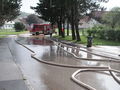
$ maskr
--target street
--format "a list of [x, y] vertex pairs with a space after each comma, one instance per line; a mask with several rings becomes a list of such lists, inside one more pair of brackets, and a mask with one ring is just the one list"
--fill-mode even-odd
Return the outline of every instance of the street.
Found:
[[[48, 39], [41, 37], [35, 37], [23, 35], [24, 36], [15, 37], [11, 37], [9, 41], [8, 42], [11, 52], [15, 60], [15, 61], [20, 68], [26, 80], [34, 90], [86, 90], [86, 89], [72, 81], [71, 79], [71, 75], [77, 70], [81, 68], [70, 68], [62, 67], [51, 65], [45, 64], [38, 61], [31, 57], [32, 52], [29, 51], [29, 50], [15, 42], [15, 39], [24, 45], [31, 49], [36, 53], [36, 57], [44, 61], [56, 63], [61, 64], [79, 66], [88, 66], [92, 67], [101, 66], [110, 66], [114, 69], [120, 70], [120, 65], [119, 63], [111, 62], [105, 62], [93, 61], [89, 61], [79, 60], [74, 57], [70, 54], [66, 52], [62, 49], [55, 45], [54, 42], [53, 42]], [[120, 90], [120, 85], [113, 79], [109, 73], [108, 71], [107, 74], [103, 74], [99, 72], [82, 72], [82, 73], [77, 75], [77, 79], [93, 87], [97, 90]], [[78, 52], [73, 50], [73, 52], [76, 52], [76, 55], [81, 57], [83, 58], [100, 59], [104, 59], [103, 57], [92, 55], [88, 53], [82, 51]], [[116, 73], [119, 78], [120, 74]], [[72, 49], [69, 50], [72, 52]]]

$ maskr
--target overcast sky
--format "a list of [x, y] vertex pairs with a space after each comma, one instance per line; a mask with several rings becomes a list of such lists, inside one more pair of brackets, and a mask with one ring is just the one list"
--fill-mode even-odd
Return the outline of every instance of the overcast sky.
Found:
[[[36, 6], [36, 2], [37, 3], [40, 1], [38, 0], [22, 0], [22, 4], [21, 11], [29, 13], [34, 13], [34, 11], [30, 9], [30, 6]], [[107, 7], [107, 10], [111, 10], [110, 9], [117, 6], [120, 7], [120, 0], [109, 0], [109, 2], [104, 4], [105, 7]]]
[[29, 13], [34, 13], [34, 10], [30, 9], [30, 6], [36, 6], [38, 4], [35, 4], [39, 2], [39, 0], [22, 0], [22, 4], [21, 11]]

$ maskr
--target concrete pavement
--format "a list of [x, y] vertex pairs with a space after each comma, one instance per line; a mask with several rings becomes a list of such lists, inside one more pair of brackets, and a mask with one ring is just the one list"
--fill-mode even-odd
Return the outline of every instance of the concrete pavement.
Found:
[[120, 46], [93, 46], [92, 48], [91, 46], [92, 52], [97, 54], [106, 56], [118, 59], [120, 60], [120, 55], [119, 57], [120, 53]]
[[21, 72], [17, 65], [15, 64], [14, 59], [12, 56], [11, 51], [10, 53], [9, 47], [7, 43], [8, 39], [0, 39], [0, 90], [29, 90], [23, 79], [22, 73]]
[[[28, 62], [25, 64], [25, 68], [27, 65], [27, 71], [30, 71], [30, 74], [32, 80], [33, 80], [33, 82], [37, 87], [39, 86], [43, 88], [44, 87], [48, 86], [50, 90], [52, 87], [53, 89], [51, 90], [67, 90], [67, 88], [66, 84], [67, 85], [68, 85], [68, 87], [72, 86], [71, 90], [73, 90], [74, 87], [77, 87], [77, 89], [75, 90], [79, 90], [80, 87], [78, 85], [78, 88], [75, 83], [71, 82], [69, 78], [71, 74], [72, 72], [73, 74], [73, 71], [69, 72], [66, 73], [67, 74], [63, 74], [68, 70], [64, 69], [61, 69], [61, 67], [59, 71], [57, 66], [57, 69], [51, 66], [44, 65], [44, 67], [45, 68], [41, 67], [40, 66], [40, 63], [35, 62], [32, 60], [31, 59], [32, 63]], [[7, 41], [11, 41], [8, 39], [1, 40], [0, 38], [0, 90], [28, 90], [28, 89], [23, 79], [22, 74], [19, 69], [15, 63], [13, 59], [15, 59], [12, 56], [8, 46]], [[107, 50], [104, 49], [102, 48], [104, 47], [99, 48], [100, 50], [98, 50], [98, 47], [91, 47], [92, 51], [90, 52], [95, 52], [95, 53], [99, 52], [99, 53], [103, 54], [103, 51], [104, 50], [106, 51], [104, 53], [107, 53], [108, 54], [110, 48]], [[64, 82], [67, 80], [64, 81], [64, 79], [60, 83], [60, 79], [64, 77], [65, 77], [65, 79], [66, 79], [67, 75], [68, 77], [68, 78], [67, 79], [69, 83], [70, 84], [66, 83], [67, 84], [63, 83]], [[34, 81], [33, 79], [37, 79], [36, 80], [38, 82], [44, 80], [46, 80], [42, 83], [45, 83], [46, 84], [37, 84], [36, 85], [35, 80]], [[20, 57], [24, 56], [22, 56], [27, 54], [21, 54], [21, 56], [20, 55], [20, 51], [18, 50], [17, 49], [18, 53], [19, 58]], [[31, 71], [37, 72], [35, 73], [41, 73], [39, 74], [38, 74], [34, 76], [34, 75]], [[60, 84], [62, 87], [66, 89], [60, 89], [62, 88], [57, 89], [55, 89], [59, 87]], [[60, 77], [59, 82], [57, 82], [56, 81], [57, 76], [58, 77]], [[63, 75], [62, 73], [63, 76], [60, 75], [62, 71]], [[113, 48], [112, 47], [112, 51], [115, 51], [117, 50], [113, 50]], [[54, 77], [53, 74], [53, 73], [56, 73]], [[14, 45], [13, 47], [12, 45], [13, 49], [15, 49]], [[38, 89], [34, 89], [36, 90], [40, 90], [40, 88]], [[40, 68], [36, 68], [37, 66], [40, 67]], [[105, 90], [105, 89], [99, 89], [101, 90]], [[41, 78], [40, 75], [41, 77], [42, 75], [42, 80], [40, 78]], [[17, 52], [13, 53], [13, 56], [15, 53]], [[43, 66], [43, 64], [41, 64], [41, 66]], [[115, 90], [119, 90], [119, 86], [118, 89]], [[24, 50], [22, 51], [21, 52], [25, 51]], [[112, 53], [111, 50], [110, 53]], [[25, 60], [22, 61], [25, 62]], [[114, 65], [115, 67], [117, 66], [115, 65]], [[49, 68], [52, 67], [52, 69]], [[68, 76], [68, 73], [69, 73], [69, 76]], [[107, 88], [106, 90], [109, 90]], [[19, 59], [22, 60], [21, 58]], [[18, 46], [17, 48], [19, 48]], [[107, 48], [106, 46], [105, 48]], [[120, 66], [119, 64], [118, 66]], [[45, 69], [45, 73], [44, 71]], [[38, 79], [37, 77], [38, 75]], [[53, 83], [51, 83], [52, 81]], [[55, 81], [56, 83], [55, 85]], [[102, 83], [101, 81], [100, 83]], [[58, 86], [56, 86], [57, 84]], [[65, 86], [66, 86], [65, 88], [64, 86]], [[41, 90], [43, 90], [42, 88]], [[71, 89], [68, 89], [69, 90]]]

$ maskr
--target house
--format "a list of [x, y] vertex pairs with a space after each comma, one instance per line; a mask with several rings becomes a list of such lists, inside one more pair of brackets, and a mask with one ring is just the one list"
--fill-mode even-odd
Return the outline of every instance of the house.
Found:
[[80, 19], [79, 24], [79, 28], [82, 29], [94, 27], [96, 25], [100, 25], [100, 23], [96, 20], [92, 18], [88, 17], [90, 16], [85, 16], [84, 18]]
[[108, 11], [95, 11], [91, 13], [91, 16], [86, 16], [81, 19], [80, 18], [79, 24], [79, 28], [82, 29], [94, 27], [96, 25], [101, 25], [101, 23], [99, 21], [102, 17], [104, 14], [108, 13]]
[[5, 22], [5, 24], [4, 25], [0, 27], [0, 29], [14, 29], [14, 26], [15, 22], [13, 21], [8, 21], [10, 22]]

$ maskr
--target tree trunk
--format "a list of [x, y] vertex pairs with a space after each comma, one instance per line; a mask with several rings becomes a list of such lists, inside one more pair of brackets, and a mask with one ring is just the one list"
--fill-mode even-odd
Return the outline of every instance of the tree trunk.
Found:
[[57, 22], [58, 28], [58, 33], [60, 37], [60, 29], [59, 22]]
[[75, 34], [74, 22], [71, 22], [71, 26], [72, 34], [72, 40], [75, 40], [76, 39]]
[[62, 36], [62, 23], [60, 19], [59, 26], [60, 36]]
[[76, 39], [75, 34], [74, 21], [74, 10], [72, 6], [71, 13], [71, 18], [72, 16], [71, 20], [71, 24], [72, 34], [72, 40], [75, 40]]
[[67, 19], [67, 36], [69, 36], [69, 21]]
[[78, 23], [79, 25], [79, 17], [78, 4], [79, 3], [75, 2], [75, 6], [74, 10], [75, 14], [74, 16], [75, 20], [75, 25], [76, 35], [76, 39], [77, 41], [81, 41], [80, 35], [79, 32]]
[[62, 28], [61, 22], [59, 21], [56, 23], [58, 24], [58, 28], [59, 36], [63, 35], [62, 34], [61, 30]]
[[65, 38], [65, 22], [63, 22], [62, 33], [62, 37]]
[[79, 34], [78, 21], [75, 23], [76, 35], [76, 39], [77, 41], [81, 41], [80, 34]]

